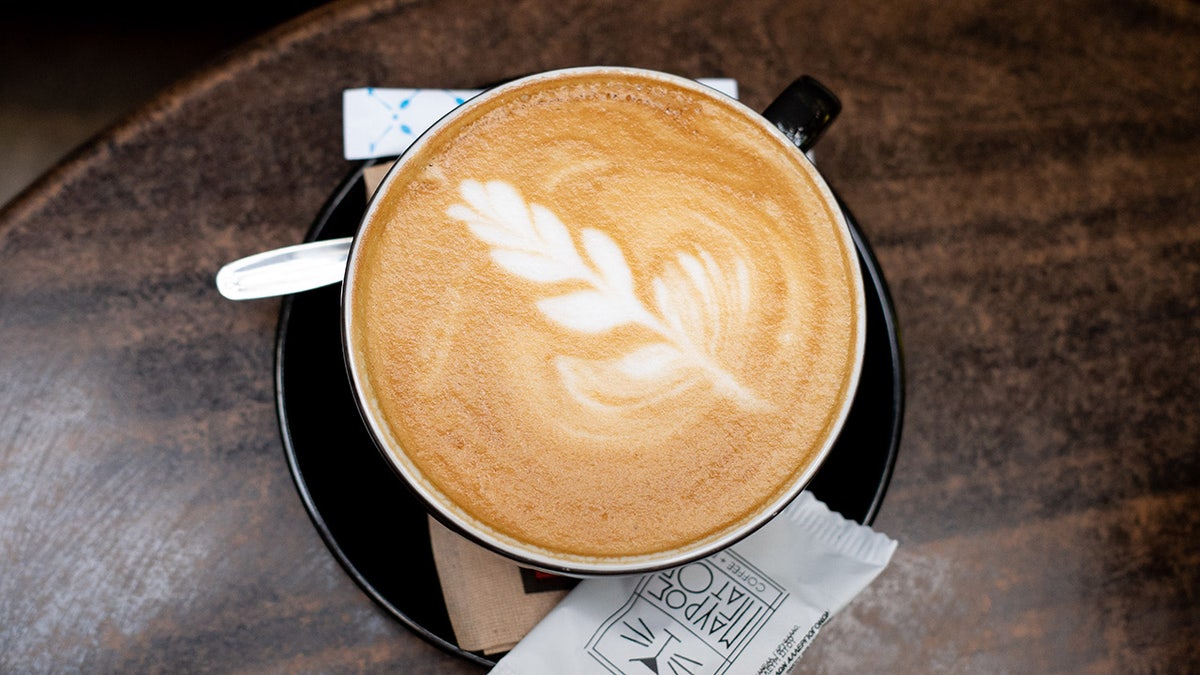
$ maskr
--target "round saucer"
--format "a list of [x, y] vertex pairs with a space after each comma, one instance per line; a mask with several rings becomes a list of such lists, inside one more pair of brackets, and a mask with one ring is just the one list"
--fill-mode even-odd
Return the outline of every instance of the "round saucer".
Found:
[[[433, 561], [425, 510], [377, 451], [356, 406], [344, 366], [340, 329], [340, 286], [334, 285], [284, 298], [276, 338], [276, 399], [282, 440], [295, 484], [309, 515], [331, 552], [365, 593], [397, 619], [435, 645], [485, 666], [499, 657], [464, 650], [456, 644]], [[903, 368], [894, 309], [879, 265], [848, 208], [839, 200], [851, 228], [866, 286], [867, 312], [866, 352], [859, 388], [840, 437], [807, 489], [836, 512], [862, 523], [871, 524], [880, 507], [895, 463], [903, 414]], [[333, 194], [316, 219], [305, 240], [313, 241], [354, 235], [368, 202], [362, 171], [378, 161], [370, 160], [357, 165]]]

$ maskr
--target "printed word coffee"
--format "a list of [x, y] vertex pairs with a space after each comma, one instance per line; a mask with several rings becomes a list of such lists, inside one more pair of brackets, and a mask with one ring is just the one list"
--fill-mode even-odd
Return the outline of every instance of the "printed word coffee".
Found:
[[762, 120], [721, 95], [688, 83], [634, 72], [583, 72], [526, 83], [470, 104], [412, 148], [383, 186], [361, 232], [347, 290], [348, 349], [366, 394], [364, 406], [396, 458], [444, 507], [499, 539], [569, 560], [632, 559], [694, 547], [736, 528], [789, 490], [828, 444], [856, 380], [862, 336], [861, 280], [846, 229], [806, 158]]

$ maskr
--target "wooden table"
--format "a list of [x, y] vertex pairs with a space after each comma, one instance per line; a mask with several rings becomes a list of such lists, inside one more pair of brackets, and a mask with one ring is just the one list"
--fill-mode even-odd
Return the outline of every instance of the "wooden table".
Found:
[[431, 646], [379, 609], [341, 570], [307, 518], [284, 460], [274, 404], [272, 360], [279, 301], [234, 304], [217, 296], [211, 277], [222, 262], [299, 240], [349, 165], [341, 156], [341, 90], [365, 85], [465, 87], [559, 66], [612, 63], [739, 80], [743, 101], [759, 109], [798, 74], [813, 74], [839, 93], [845, 110], [819, 147], [818, 164], [857, 214], [890, 281], [902, 328], [909, 396], [898, 465], [876, 526], [901, 544], [886, 572], [823, 631], [802, 662], [804, 672], [1183, 672], [1200, 668], [1200, 14], [1194, 3], [1018, 2], [628, 2], [435, 0], [336, 3], [282, 27], [174, 87], [56, 168], [0, 213], [0, 671], [319, 671], [480, 672], [480, 668]]

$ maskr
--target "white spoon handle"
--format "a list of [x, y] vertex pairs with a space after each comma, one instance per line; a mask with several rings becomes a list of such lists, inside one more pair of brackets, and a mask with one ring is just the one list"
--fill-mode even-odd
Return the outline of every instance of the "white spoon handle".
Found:
[[220, 269], [216, 277], [217, 289], [225, 297], [234, 301], [278, 296], [294, 293], [340, 282], [344, 276], [352, 238], [348, 237], [300, 244], [259, 253], [227, 264]]

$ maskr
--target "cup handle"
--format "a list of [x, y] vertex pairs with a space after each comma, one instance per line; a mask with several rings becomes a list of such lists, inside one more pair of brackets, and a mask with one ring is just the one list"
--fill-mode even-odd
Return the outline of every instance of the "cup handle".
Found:
[[787, 138], [803, 151], [808, 151], [817, 141], [825, 130], [830, 126], [841, 110], [841, 103], [833, 93], [812, 77], [802, 76], [786, 88], [762, 113], [765, 118], [781, 130]]

